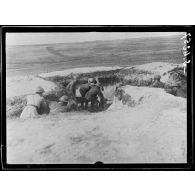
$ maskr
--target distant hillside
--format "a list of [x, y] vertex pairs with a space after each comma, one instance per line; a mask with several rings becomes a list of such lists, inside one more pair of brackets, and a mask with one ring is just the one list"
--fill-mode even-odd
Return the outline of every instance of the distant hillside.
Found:
[[170, 36], [172, 37], [144, 38], [140, 38], [124, 40], [99, 41], [76, 43], [47, 44], [43, 45], [8, 46], [6, 52], [7, 72], [7, 76], [23, 75], [30, 74], [35, 74], [43, 72], [57, 71], [65, 69], [82, 67], [105, 66], [115, 66], [115, 65], [124, 67], [133, 65], [137, 65], [154, 62], [155, 62], [183, 63], [183, 56], [182, 52], [183, 42], [180, 38], [180, 36]]

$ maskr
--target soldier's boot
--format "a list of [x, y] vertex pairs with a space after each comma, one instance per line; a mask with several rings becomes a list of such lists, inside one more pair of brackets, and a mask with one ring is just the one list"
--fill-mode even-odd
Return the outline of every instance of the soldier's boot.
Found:
[[100, 104], [98, 100], [93, 100], [91, 103], [91, 107], [92, 111], [98, 111], [99, 109]]
[[84, 101], [81, 101], [81, 108], [84, 109]]
[[85, 101], [85, 109], [89, 108], [88, 107], [88, 101]]

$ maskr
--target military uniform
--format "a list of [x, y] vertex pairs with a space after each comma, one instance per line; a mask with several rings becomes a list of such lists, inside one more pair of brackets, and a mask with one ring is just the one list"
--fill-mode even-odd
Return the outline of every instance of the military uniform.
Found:
[[75, 98], [76, 94], [76, 85], [77, 81], [76, 80], [72, 80], [66, 87], [67, 92], [66, 90], [67, 94], [68, 95], [72, 97]]
[[90, 84], [88, 83], [85, 84], [82, 84], [79, 89], [79, 91], [81, 95], [82, 99], [81, 100], [81, 107], [85, 106], [84, 105], [84, 102], [86, 107], [88, 106], [88, 102], [85, 98], [86, 93], [90, 90]]
[[75, 110], [77, 110], [77, 104], [75, 100], [71, 99], [70, 99], [66, 96], [62, 96], [59, 100], [59, 102], [51, 102], [50, 105], [51, 113], [69, 112]]
[[98, 101], [98, 96], [100, 99], [100, 105], [102, 106], [104, 99], [104, 97], [99, 86], [95, 85], [94, 85], [92, 86], [91, 86], [90, 90], [87, 92], [85, 96], [86, 100], [91, 102], [91, 108], [92, 106], [92, 109], [96, 102], [97, 103]]
[[151, 85], [151, 87], [162, 88], [164, 87], [164, 84], [161, 82], [157, 80], [155, 80]]
[[74, 100], [72, 99], [68, 101], [67, 108], [67, 112], [77, 110], [78, 106], [77, 108], [77, 102]]
[[152, 84], [151, 83], [151, 87], [160, 88], [164, 88], [164, 84], [160, 81], [161, 77], [160, 75], [155, 75], [154, 78], [154, 80]]
[[50, 110], [48, 104], [42, 96], [41, 94], [45, 91], [44, 90], [43, 88], [39, 86], [36, 90], [36, 93], [31, 95], [27, 96], [27, 104], [23, 111], [22, 112], [20, 118], [33, 118], [39, 115], [40, 114], [44, 114], [44, 113], [48, 114]]
[[54, 101], [50, 103], [50, 112], [52, 113], [56, 113], [67, 112], [67, 105], [63, 105], [65, 104], [61, 102], [56, 102]]
[[82, 97], [85, 97], [85, 94], [89, 91], [90, 87], [90, 84], [88, 83], [84, 84], [82, 84], [79, 89], [79, 91]]

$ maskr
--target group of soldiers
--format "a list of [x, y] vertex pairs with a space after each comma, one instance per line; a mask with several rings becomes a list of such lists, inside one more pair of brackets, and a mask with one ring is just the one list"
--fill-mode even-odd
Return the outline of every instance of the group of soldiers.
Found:
[[[27, 104], [22, 113], [21, 114], [21, 118], [32, 118], [37, 116], [41, 114], [55, 113], [62, 112], [69, 112], [74, 110], [83, 109], [89, 110], [92, 111], [96, 111], [99, 109], [104, 107], [106, 99], [104, 97], [103, 93], [104, 89], [101, 85], [98, 78], [89, 78], [87, 82], [79, 86], [79, 90], [80, 96], [76, 95], [76, 91], [78, 83], [78, 79], [75, 75], [73, 78], [66, 87], [64, 92], [65, 92], [63, 96], [58, 99], [58, 101], [48, 103], [44, 97], [44, 89], [40, 86], [36, 88], [35, 94], [34, 94], [27, 96]], [[153, 80], [151, 87], [155, 87], [162, 88], [164, 87], [164, 84], [159, 80], [161, 79], [160, 75], [156, 75]], [[124, 96], [123, 99], [123, 103], [132, 102], [131, 98]], [[117, 92], [119, 88], [120, 87], [116, 86], [116, 91], [114, 92]], [[119, 97], [122, 93], [118, 93]], [[89, 104], [90, 102], [90, 106], [89, 108]]]
[[[80, 96], [76, 96], [76, 89], [78, 81], [77, 77], [75, 76], [67, 86], [66, 85], [65, 94], [67, 94], [59, 98], [59, 100], [55, 102], [53, 102], [49, 104], [44, 97], [44, 89], [40, 86], [38, 86], [34, 94], [27, 96], [27, 102], [26, 106], [22, 112], [20, 117], [23, 118], [33, 118], [41, 114], [44, 114], [60, 112], [68, 112], [74, 110], [78, 110], [79, 104], [81, 109], [90, 109], [90, 111], [95, 111], [99, 108], [103, 108], [105, 100], [103, 93], [104, 88], [101, 86], [99, 80], [94, 78], [89, 78], [87, 83], [79, 85], [79, 90]], [[89, 104], [90, 102], [90, 106], [89, 108]]]

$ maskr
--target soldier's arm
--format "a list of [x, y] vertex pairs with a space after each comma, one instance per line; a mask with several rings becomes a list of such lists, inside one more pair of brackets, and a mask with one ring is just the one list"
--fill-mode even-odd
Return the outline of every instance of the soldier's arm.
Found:
[[48, 114], [50, 111], [49, 102], [43, 98], [42, 98], [39, 111], [41, 115], [42, 114]]
[[104, 102], [104, 97], [102, 92], [101, 91], [100, 89], [98, 95], [100, 99], [100, 106], [103, 106]]

